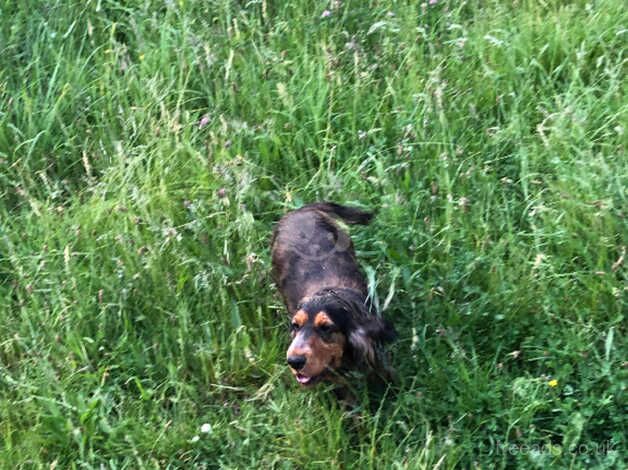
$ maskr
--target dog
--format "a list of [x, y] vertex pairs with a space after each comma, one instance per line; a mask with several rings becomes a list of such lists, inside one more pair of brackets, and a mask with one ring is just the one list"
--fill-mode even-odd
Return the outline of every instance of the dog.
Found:
[[304, 387], [310, 387], [322, 381], [341, 383], [347, 372], [358, 370], [378, 377], [384, 382], [392, 380], [394, 372], [388, 365], [383, 345], [397, 337], [393, 325], [379, 316], [368, 296], [367, 284], [358, 264], [352, 242], [347, 233], [337, 224], [336, 219], [340, 219], [346, 223], [367, 225], [373, 217], [372, 213], [330, 202], [316, 202], [285, 214], [276, 225], [271, 242], [272, 274], [290, 317], [291, 343], [287, 351], [287, 362], [297, 382]]

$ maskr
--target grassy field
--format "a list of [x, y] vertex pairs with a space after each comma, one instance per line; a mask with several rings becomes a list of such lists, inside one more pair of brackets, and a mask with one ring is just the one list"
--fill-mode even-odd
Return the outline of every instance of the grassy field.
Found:
[[[0, 468], [9, 468], [541, 468], [626, 468], [627, 426], [626, 269], [628, 160], [626, 156], [626, 9], [622, 0], [562, 1], [232, 1], [0, 0]], [[322, 198], [378, 211], [373, 225], [351, 230], [373, 293], [401, 335], [390, 349], [400, 382], [378, 397], [357, 386], [360, 406], [345, 410], [324, 386], [314, 391], [300, 391], [285, 365], [288, 320], [269, 275], [269, 238], [275, 221], [288, 210]]]

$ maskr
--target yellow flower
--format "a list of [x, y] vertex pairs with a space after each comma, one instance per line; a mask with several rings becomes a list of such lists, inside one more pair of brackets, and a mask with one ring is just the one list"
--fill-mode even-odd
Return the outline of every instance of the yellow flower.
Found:
[[553, 379], [548, 382], [548, 384], [551, 388], [552, 386], [552, 388], [557, 386], [558, 384], [558, 380], [554, 379]]

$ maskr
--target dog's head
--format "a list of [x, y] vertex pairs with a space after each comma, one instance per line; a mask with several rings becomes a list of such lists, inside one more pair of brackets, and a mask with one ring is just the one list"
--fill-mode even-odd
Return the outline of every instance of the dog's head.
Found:
[[351, 368], [379, 370], [385, 369], [379, 350], [382, 344], [393, 339], [396, 333], [390, 324], [374, 314], [359, 296], [347, 290], [327, 290], [301, 302], [296, 312], [292, 317], [290, 325], [292, 340], [287, 352], [287, 361], [298, 382], [304, 386], [310, 386], [324, 379], [331, 379], [342, 370]]

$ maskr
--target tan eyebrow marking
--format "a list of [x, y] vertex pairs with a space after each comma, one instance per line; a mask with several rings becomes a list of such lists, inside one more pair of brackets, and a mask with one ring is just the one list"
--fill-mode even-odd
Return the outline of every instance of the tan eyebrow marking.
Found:
[[320, 311], [316, 316], [314, 322], [314, 326], [319, 327], [325, 325], [333, 325], [334, 323], [324, 311]]
[[301, 328], [308, 320], [308, 315], [305, 311], [301, 310], [300, 310], [295, 313], [295, 314], [292, 319], [293, 322], [298, 324]]

